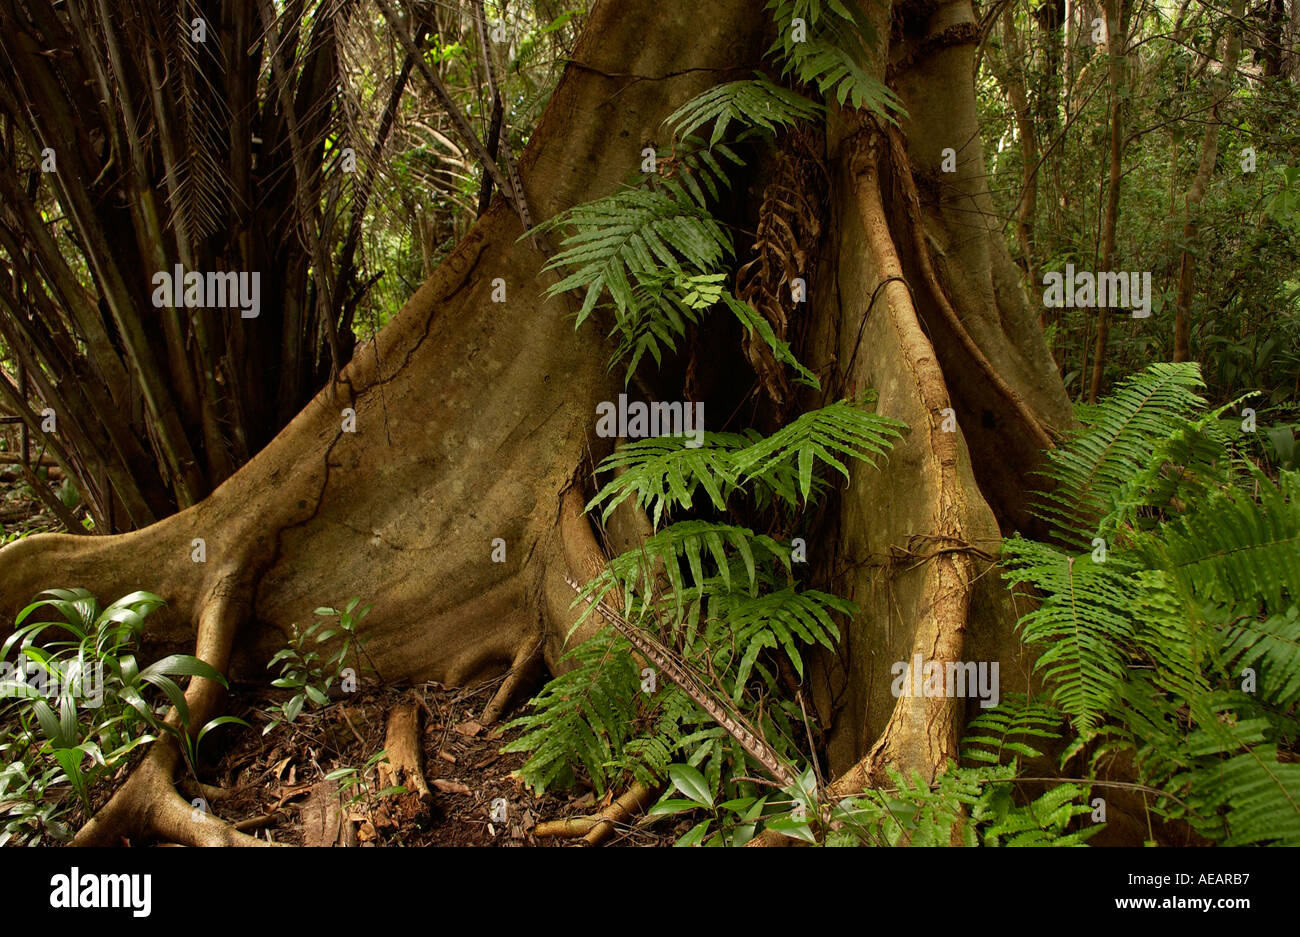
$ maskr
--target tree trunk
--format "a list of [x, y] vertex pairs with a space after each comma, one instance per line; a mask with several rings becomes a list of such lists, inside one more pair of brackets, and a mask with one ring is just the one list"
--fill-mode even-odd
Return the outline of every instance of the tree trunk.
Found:
[[[595, 404], [619, 393], [599, 329], [572, 330], [576, 301], [538, 298], [554, 279], [500, 197], [387, 327], [355, 353], [335, 394], [325, 389], [262, 451], [201, 503], [141, 531], [104, 538], [36, 537], [0, 549], [0, 618], [5, 619], [44, 587], [82, 585], [105, 597], [144, 587], [168, 599], [152, 637], [161, 650], [197, 642], [198, 655], [223, 671], [258, 677], [294, 621], [306, 621], [314, 607], [360, 595], [373, 600], [368, 650], [383, 677], [465, 684], [537, 661], [554, 669], [575, 616], [564, 576], [588, 580], [606, 559], [582, 510], [584, 480], [604, 441], [594, 438]], [[898, 10], [892, 47], [871, 66], [896, 89], [909, 111], [899, 131], [884, 132], [867, 114], [833, 108], [826, 130], [831, 182], [829, 215], [811, 279], [806, 357], [830, 396], [874, 387], [881, 412], [912, 427], [881, 471], [860, 466], [828, 512], [815, 554], [823, 579], [861, 604], [838, 657], [822, 661], [814, 687], [841, 790], [872, 783], [886, 762], [934, 774], [956, 750], [965, 701], [890, 697], [890, 663], [921, 652], [927, 660], [1001, 660], [1005, 694], [1029, 671], [1012, 632], [1010, 596], [989, 568], [1003, 530], [1033, 527], [1024, 505], [1042, 447], [1071, 422], [1070, 405], [996, 225], [979, 145], [972, 66], [979, 31], [968, 0], [943, 0]], [[600, 2], [519, 166], [533, 216], [541, 219], [619, 187], [672, 109], [706, 87], [752, 72], [769, 40], [758, 2], [722, 0], [703, 18], [689, 3]], [[195, 833], [166, 789], [176, 754], [162, 745], [78, 840], [104, 843], [134, 824], [182, 841], [215, 841], [212, 823]], [[220, 703], [214, 684], [196, 678], [189, 691], [194, 722], [202, 724]], [[642, 527], [630, 513], [611, 520], [611, 550], [632, 548]], [[879, 36], [891, 36], [888, 6], [870, 6]], [[958, 149], [959, 172], [940, 176], [941, 149]], [[341, 430], [345, 406], [356, 409], [356, 433]], [[195, 538], [206, 543], [206, 564], [191, 561]], [[495, 538], [506, 542], [506, 562], [491, 562]], [[491, 301], [497, 280], [505, 280], [508, 302]]]
[[[965, 719], [965, 700], [892, 698], [890, 664], [921, 654], [925, 661], [1001, 660], [1005, 693], [1021, 687], [1028, 670], [1011, 631], [1010, 595], [989, 568], [1002, 530], [1033, 527], [1024, 507], [1029, 477], [1053, 429], [1071, 425], [1070, 405], [997, 227], [988, 193], [971, 75], [978, 34], [969, 2], [957, 0], [914, 10], [895, 29], [889, 78], [910, 115], [888, 140], [857, 114], [840, 113], [831, 125], [832, 223], [814, 316], [813, 369], [832, 361], [848, 389], [876, 388], [881, 412], [906, 420], [913, 432], [897, 446], [883, 472], [860, 467], [842, 495], [822, 561], [830, 587], [860, 603], [839, 654], [815, 678], [814, 689], [823, 717], [832, 722], [828, 758], [840, 792], [873, 783], [886, 762], [932, 775], [955, 750]], [[943, 147], [958, 149], [958, 173], [940, 175]], [[955, 432], [944, 431], [948, 407], [956, 418]]]
[[1196, 237], [1198, 214], [1217, 160], [1221, 108], [1230, 94], [1240, 52], [1240, 20], [1244, 7], [1244, 0], [1233, 0], [1226, 30], [1222, 82], [1211, 82], [1211, 93], [1214, 97], [1203, 136], [1199, 165], [1186, 197], [1176, 296], [1173, 359], [1176, 363], [1190, 359], [1190, 306], [1194, 286], [1196, 261], [1190, 246]]
[[[1016, 227], [1017, 237], [1024, 260], [1027, 283], [1038, 284], [1038, 271], [1032, 228], [1037, 212], [1037, 198], [1039, 163], [1039, 149], [1037, 129], [1029, 102], [1023, 71], [1026, 63], [1025, 51], [1016, 28], [1013, 8], [1009, 6], [1001, 14], [1001, 22], [1003, 42], [1002, 83], [1014, 113], [1021, 153], [1022, 173], [1022, 189], [1017, 205]], [[1049, 31], [1047, 37], [1049, 48], [1054, 48], [1055, 34]], [[1040, 323], [1046, 326], [1045, 309], [1040, 315]], [[1049, 81], [1055, 82], [1057, 76], [1049, 75]], [[1056, 116], [1053, 112], [1053, 124]]]
[[[1123, 128], [1124, 101], [1122, 93], [1125, 79], [1125, 48], [1127, 41], [1124, 25], [1123, 0], [1106, 0], [1109, 107], [1109, 157], [1105, 207], [1101, 225], [1099, 271], [1109, 271], [1113, 260], [1122, 173]], [[1103, 381], [1109, 329], [1109, 310], [1103, 306], [1097, 309], [1096, 344], [1088, 400], [1095, 403], [1100, 393]]]

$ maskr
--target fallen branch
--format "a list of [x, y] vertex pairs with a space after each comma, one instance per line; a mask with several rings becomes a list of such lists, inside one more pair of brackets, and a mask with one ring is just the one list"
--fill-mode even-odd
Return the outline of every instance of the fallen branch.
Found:
[[[33, 467], [50, 467], [57, 466], [57, 462], [51, 455], [44, 455], [39, 457], [31, 456], [26, 462]], [[24, 461], [20, 453], [4, 451], [0, 453], [0, 465], [23, 465]]]
[[732, 706], [694, 677], [675, 653], [636, 626], [608, 608], [603, 602], [595, 602], [591, 596], [583, 594], [583, 587], [566, 574], [565, 582], [592, 606], [601, 618], [624, 637], [642, 654], [684, 691], [741, 745], [743, 749], [785, 787], [796, 783], [789, 767], [782, 763], [780, 757], [752, 725]]
[[414, 701], [407, 701], [394, 706], [389, 715], [385, 743], [387, 760], [379, 764], [380, 787], [402, 786], [418, 795], [421, 802], [428, 803], [434, 799], [422, 770], [420, 709]]

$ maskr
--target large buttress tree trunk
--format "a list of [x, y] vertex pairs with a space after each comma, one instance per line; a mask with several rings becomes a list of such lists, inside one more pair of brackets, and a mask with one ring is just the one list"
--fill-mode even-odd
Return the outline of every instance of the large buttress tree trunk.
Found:
[[[500, 199], [374, 342], [358, 348], [337, 389], [323, 391], [269, 446], [202, 503], [143, 530], [114, 538], [37, 537], [0, 549], [0, 617], [7, 619], [40, 589], [80, 584], [104, 597], [143, 587], [168, 599], [149, 637], [162, 650], [190, 645], [216, 668], [252, 676], [313, 607], [359, 594], [374, 602], [368, 649], [384, 679], [434, 679], [452, 685], [556, 663], [573, 618], [565, 575], [589, 579], [605, 558], [582, 511], [582, 482], [603, 441], [594, 438], [595, 404], [619, 392], [597, 330], [572, 331], [573, 302], [539, 299], [552, 277]], [[808, 361], [824, 378], [827, 396], [875, 387], [881, 411], [913, 427], [881, 470], [857, 467], [811, 546], [824, 579], [861, 604], [839, 655], [822, 666], [813, 693], [832, 730], [829, 753], [840, 791], [871, 783], [885, 762], [934, 773], [956, 749], [964, 701], [891, 697], [890, 663], [911, 658], [1000, 660], [1005, 694], [1025, 670], [1012, 635], [1009, 596], [988, 569], [1001, 529], [1026, 524], [1025, 493], [1041, 447], [1070, 420], [1068, 402], [991, 215], [976, 122], [972, 60], [977, 31], [968, 0], [894, 10], [893, 39], [875, 69], [897, 89], [911, 116], [887, 133], [863, 113], [834, 112], [826, 130], [832, 181], [829, 222], [811, 283]], [[614, 191], [673, 108], [707, 86], [748, 73], [765, 47], [762, 3], [724, 0], [702, 18], [690, 3], [598, 3], [572, 63], [519, 165], [534, 218]], [[241, 836], [210, 819], [198, 824], [170, 786], [176, 750], [162, 744], [78, 839], [102, 843], [141, 829], [185, 843], [234, 842]], [[221, 701], [215, 684], [196, 679], [188, 692], [196, 725], [213, 715]], [[611, 524], [611, 549], [635, 544], [637, 517]], [[950, 145], [959, 153], [959, 172], [940, 176], [941, 150]], [[872, 6], [879, 36], [891, 36], [889, 9]], [[511, 678], [488, 707], [495, 716], [519, 681]], [[506, 563], [491, 562], [494, 539], [506, 541]], [[345, 407], [356, 409], [356, 433], [342, 431]], [[507, 303], [491, 302], [498, 277], [506, 282]], [[207, 562], [192, 562], [195, 539], [203, 539]]]
[[[991, 566], [1002, 530], [1033, 527], [1026, 506], [1032, 471], [1055, 432], [1072, 423], [1068, 400], [998, 230], [986, 184], [971, 75], [978, 31], [969, 2], [958, 0], [897, 10], [886, 74], [910, 115], [887, 135], [857, 114], [839, 113], [828, 131], [833, 169], [832, 229], [815, 310], [815, 367], [832, 360], [843, 387], [877, 389], [880, 412], [905, 420], [913, 428], [881, 472], [859, 465], [841, 498], [834, 533], [826, 538], [825, 576], [861, 607], [837, 656], [814, 687], [824, 716], [835, 713], [828, 754], [838, 794], [876, 782], [885, 763], [931, 775], [956, 753], [967, 701], [941, 698], [893, 698], [891, 666], [894, 662], [968, 660], [999, 661], [1003, 693], [1026, 687], [1028, 665], [1015, 641], [1010, 597]], [[957, 150], [957, 172], [942, 173], [942, 150]]]

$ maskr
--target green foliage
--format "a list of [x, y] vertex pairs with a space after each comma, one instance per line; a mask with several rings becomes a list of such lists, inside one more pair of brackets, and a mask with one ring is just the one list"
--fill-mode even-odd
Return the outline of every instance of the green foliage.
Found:
[[[793, 74], [800, 82], [816, 88], [824, 98], [857, 108], [865, 108], [891, 123], [896, 122], [891, 112], [905, 113], [897, 96], [866, 70], [872, 52], [879, 48], [879, 37], [858, 4], [845, 5], [837, 0], [769, 0], [767, 5], [777, 25], [778, 37], [768, 54], [778, 53], [785, 74]], [[800, 40], [795, 31], [795, 19], [803, 20], [807, 35]]]
[[[190, 655], [172, 655], [141, 668], [135, 655], [146, 617], [165, 603], [149, 592], [133, 592], [102, 609], [92, 593], [80, 588], [48, 590], [17, 614], [14, 631], [0, 649], [0, 722], [6, 729], [0, 748], [9, 764], [0, 773], [0, 799], [4, 816], [0, 842], [35, 843], [45, 838], [68, 839], [72, 832], [65, 818], [73, 806], [64, 795], [70, 789], [85, 815], [90, 814], [95, 793], [125, 765], [137, 748], [166, 733], [176, 738], [190, 772], [195, 773], [199, 745], [209, 732], [220, 725], [245, 722], [230, 716], [218, 717], [193, 730], [183, 690], [174, 678], [199, 676], [226, 685], [224, 677], [208, 664]], [[58, 618], [31, 621], [37, 611], [57, 612]], [[163, 719], [170, 707], [175, 709], [178, 725]]]
[[760, 505], [776, 499], [796, 508], [801, 497], [806, 504], [814, 495], [814, 468], [818, 462], [832, 467], [848, 480], [848, 470], [834, 452], [874, 464], [874, 457], [885, 455], [893, 439], [901, 436], [904, 424], [865, 409], [875, 398], [868, 394], [856, 405], [846, 399], [806, 413], [765, 439], [753, 430], [742, 433], [705, 433], [701, 446], [692, 447], [684, 437], [655, 437], [628, 442], [602, 461], [597, 472], [613, 476], [587, 505], [587, 510], [600, 506], [603, 521], [626, 499], [634, 497], [636, 506], [647, 511], [656, 527], [675, 508], [690, 509], [697, 489], [702, 487], [716, 510], [724, 509], [729, 498], [739, 490], [750, 494]]
[[735, 797], [716, 804], [716, 792], [701, 772], [689, 765], [675, 764], [668, 767], [668, 776], [674, 790], [684, 796], [678, 798], [664, 797], [647, 813], [649, 817], [670, 816], [687, 812], [704, 811], [713, 815], [696, 824], [675, 843], [679, 847], [700, 845], [713, 846], [743, 846], [753, 838], [769, 798], [752, 796]]
[[[270, 708], [271, 717], [263, 731], [264, 736], [280, 725], [293, 723], [308, 702], [314, 707], [321, 707], [329, 704], [328, 689], [342, 676], [349, 653], [353, 656], [357, 671], [361, 665], [361, 654], [367, 639], [358, 633], [361, 622], [373, 606], [367, 605], [357, 610], [361, 598], [353, 597], [342, 611], [329, 607], [318, 607], [313, 613], [321, 618], [300, 631], [297, 623], [292, 624], [290, 644], [276, 653], [267, 664], [268, 669], [280, 664], [280, 676], [271, 682], [274, 687], [296, 691], [288, 700], [273, 704]], [[337, 639], [339, 644], [329, 658], [323, 658], [318, 646]], [[337, 626], [325, 628], [325, 618], [339, 618]]]
[[[802, 713], [778, 682], [775, 654], [784, 658], [800, 678], [804, 672], [804, 649], [815, 644], [833, 650], [841, 635], [833, 616], [853, 614], [854, 604], [828, 593], [797, 587], [789, 544], [738, 525], [692, 518], [661, 526], [636, 549], [615, 557], [583, 588], [578, 601], [620, 597], [627, 617], [677, 653], [683, 665], [709, 677], [705, 682], [740, 706], [782, 757], [794, 756]], [[710, 789], [724, 801], [747, 801], [739, 812], [746, 816], [758, 799], [748, 782], [724, 782], [724, 765], [744, 766], [744, 751], [676, 686], [646, 690], [626, 640], [606, 629], [568, 654], [573, 669], [552, 680], [532, 704], [532, 711], [511, 724], [525, 730], [506, 750], [532, 753], [521, 774], [538, 789], [571, 784], [580, 766], [601, 791], [625, 771], [648, 783], [663, 777], [674, 759], [682, 757], [710, 780]], [[843, 401], [800, 417], [766, 439], [755, 433], [707, 434], [700, 448], [686, 447], [681, 439], [659, 438], [631, 442], [602, 463], [599, 471], [615, 475], [587, 508], [603, 505], [605, 514], [629, 497], [652, 512], [657, 526], [671, 511], [691, 511], [701, 489], [714, 509], [724, 509], [732, 496], [762, 491], [793, 506], [815, 494], [815, 469], [820, 464], [848, 476], [847, 461], [886, 454], [905, 426]], [[587, 606], [576, 624], [581, 624], [595, 607]]]
[[842, 824], [829, 838], [828, 845], [999, 846], [1077, 846], [1100, 829], [1097, 825], [1069, 831], [1073, 818], [1090, 812], [1088, 785], [1067, 782], [1053, 785], [1037, 797], [1018, 804], [1013, 795], [1019, 771], [1017, 764], [963, 768], [951, 762], [931, 785], [916, 775], [909, 779], [892, 767], [886, 768], [895, 788], [868, 790], [863, 796], [840, 801], [831, 812], [831, 825]]
[[353, 791], [348, 803], [353, 804], [363, 800], [373, 807], [376, 801], [384, 797], [407, 792], [407, 787], [400, 785], [393, 785], [376, 791], [373, 778], [377, 771], [378, 764], [387, 758], [387, 750], [383, 749], [370, 757], [360, 768], [353, 766], [343, 766], [325, 774], [324, 781], [338, 781], [338, 790], [340, 795]]
[[1055, 742], [1061, 738], [1065, 719], [1060, 710], [1053, 705], [1014, 694], [1006, 694], [999, 705], [983, 712], [969, 723], [963, 742], [962, 757], [965, 763], [1004, 765], [1017, 758], [1032, 759], [1041, 757], [1043, 753], [1038, 746], [1046, 742]]
[[778, 130], [818, 116], [825, 109], [803, 96], [773, 83], [760, 73], [756, 78], [731, 82], [718, 85], [696, 96], [672, 113], [665, 121], [678, 137], [689, 137], [710, 124], [714, 125], [708, 141], [711, 147], [723, 140], [730, 123], [735, 122], [744, 125], [748, 131], [774, 135]]
[[640, 678], [628, 642], [607, 630], [565, 654], [565, 663], [572, 668], [552, 679], [531, 703], [531, 711], [508, 725], [524, 731], [502, 751], [531, 753], [522, 775], [536, 791], [570, 786], [575, 781], [574, 767], [583, 767], [599, 793], [604, 790], [620, 750], [629, 742], [642, 718], [636, 707]]
[[[1153, 458], [1152, 445], [1165, 445], [1206, 435], [1206, 428], [1193, 425], [1188, 416], [1204, 409], [1205, 401], [1195, 391], [1202, 386], [1197, 367], [1191, 363], [1174, 364], [1158, 363], [1120, 383], [1103, 407], [1079, 408], [1078, 416], [1089, 425], [1067, 445], [1047, 452], [1048, 465], [1043, 474], [1052, 485], [1040, 499], [1035, 513], [1051, 525], [1053, 535], [1079, 548], [1090, 543], [1096, 524], [1109, 517], [1117, 521], [1129, 515], [1118, 502], [1137, 478], [1155, 483], [1148, 473], [1161, 470], [1164, 463]], [[1202, 450], [1196, 464], [1183, 467], [1189, 469], [1206, 467], [1206, 453]], [[1186, 470], [1176, 475], [1180, 484], [1188, 482]], [[1178, 491], [1166, 489], [1166, 500]], [[1145, 500], [1155, 499], [1154, 491]]]
[[1277, 190], [1266, 203], [1264, 210], [1268, 216], [1282, 224], [1293, 226], [1300, 224], [1300, 166], [1276, 167], [1277, 183]]
[[[752, 716], [759, 699], [768, 703], [757, 719], [766, 739], [782, 753], [790, 753], [801, 711], [784, 697], [769, 654], [785, 653], [798, 673], [803, 673], [802, 648], [815, 643], [831, 649], [840, 636], [831, 614], [852, 614], [853, 603], [819, 591], [776, 587], [776, 572], [789, 572], [789, 552], [772, 539], [743, 529], [683, 520], [646, 540], [644, 553], [620, 554], [583, 592], [596, 597], [626, 589], [631, 616], [678, 653], [689, 668], [712, 676], [706, 681]], [[537, 790], [571, 785], [580, 766], [600, 791], [626, 773], [648, 784], [659, 780], [676, 757], [698, 764], [706, 762], [715, 788], [722, 783], [722, 763], [742, 765], [747, 758], [736, 742], [663, 674], [639, 670], [627, 641], [606, 627], [565, 656], [572, 669], [551, 680], [531, 704], [531, 711], [510, 724], [525, 731], [505, 749], [532, 753], [520, 774]], [[642, 575], [649, 562], [674, 571], [665, 575], [678, 584], [656, 606], [649, 595], [655, 579]], [[688, 586], [684, 570], [697, 565]]]
[[[778, 483], [785, 477], [780, 472], [793, 460], [796, 467], [799, 492], [806, 503], [810, 497], [814, 462], [819, 461], [832, 467], [848, 481], [849, 471], [834, 453], [874, 464], [873, 456], [884, 456], [905, 427], [900, 421], [870, 413], [842, 401], [820, 409], [804, 413], [769, 437], [738, 453], [735, 465], [744, 480], [762, 479], [774, 494], [794, 506], [794, 492]], [[874, 400], [874, 395], [870, 394], [863, 400]]]
[[6, 531], [0, 526], [0, 546], [1, 546], [24, 539], [34, 532], [29, 529]]
[[[1109, 541], [1104, 558], [1014, 536], [1003, 547], [1010, 582], [1033, 585], [1043, 600], [1019, 620], [1024, 640], [1042, 651], [1036, 665], [1048, 681], [1053, 702], [1070, 720], [1076, 736], [1063, 757], [1131, 754], [1144, 783], [1165, 792], [1155, 808], [1166, 816], [1183, 818], [1199, 833], [1214, 842], [1300, 844], [1300, 771], [1293, 754], [1300, 728], [1295, 712], [1300, 680], [1300, 474], [1283, 470], [1274, 480], [1234, 451], [1213, 412], [1191, 391], [1200, 381], [1195, 366], [1154, 365], [1089, 412], [1091, 426], [1051, 458], [1050, 476], [1057, 484], [1046, 511], [1065, 544], [1085, 542], [1097, 530]], [[1096, 526], [1066, 528], [1065, 521]]]
[[[985, 35], [977, 92], [984, 161], [996, 214], [1005, 219], [1026, 208], [1029, 257], [1014, 224], [1005, 226], [1008, 250], [1038, 281], [1025, 284], [1035, 306], [1042, 294], [1041, 273], [1072, 263], [1080, 270], [1098, 270], [1106, 238], [1102, 223], [1110, 186], [1078, 187], [1075, 179], [1106, 179], [1110, 154], [1106, 141], [1115, 103], [1125, 132], [1111, 270], [1150, 271], [1153, 281], [1151, 318], [1140, 319], [1111, 310], [1101, 392], [1126, 375], [1174, 356], [1172, 317], [1185, 255], [1192, 279], [1185, 319], [1190, 326], [1190, 358], [1201, 361], [1208, 399], [1225, 400], [1251, 390], [1260, 392], [1280, 423], [1296, 422], [1297, 368], [1300, 364], [1300, 216], [1296, 215], [1300, 127], [1294, 119], [1300, 97], [1296, 82], [1261, 79], [1247, 67], [1230, 76], [1198, 65], [1207, 59], [1223, 60], [1225, 37], [1243, 27], [1224, 6], [1192, 8], [1178, 12], [1178, 39], [1169, 34], [1174, 17], [1162, 6], [1135, 8], [1126, 19], [1126, 62], [1119, 94], [1080, 95], [1070, 92], [1098, 66], [1105, 72], [1104, 47], [1087, 48], [1065, 63], [1050, 49], [1060, 32], [1041, 28], [1031, 7], [1019, 6]], [[1092, 308], [1040, 309], [1067, 389], [1076, 396], [1087, 393], [1096, 359], [1097, 313]], [[1205, 154], [1206, 131], [1214, 128], [1218, 153], [1199, 204], [1186, 198]], [[1019, 84], [1030, 106], [1018, 111], [1010, 91]], [[1037, 181], [1037, 199], [1024, 187], [1028, 172]], [[1223, 102], [1207, 124], [1204, 110], [1214, 101]]]
[[548, 295], [557, 295], [572, 289], [585, 289], [585, 300], [578, 314], [578, 325], [584, 321], [606, 290], [620, 316], [631, 316], [647, 299], [636, 292], [650, 288], [677, 287], [674, 299], [679, 309], [693, 306], [682, 301], [689, 294], [688, 276], [711, 273], [732, 250], [730, 237], [687, 187], [671, 179], [658, 190], [634, 188], [562, 212], [537, 227], [540, 233], [566, 226], [574, 230], [564, 241], [564, 249], [548, 262], [547, 269], [573, 268], [569, 274], [548, 289]]
[[539, 232], [567, 230], [559, 252], [549, 260], [545, 269], [562, 272], [562, 278], [546, 290], [548, 297], [579, 289], [585, 295], [574, 325], [579, 326], [598, 308], [612, 312], [612, 333], [618, 340], [610, 366], [625, 360], [628, 382], [646, 353], [658, 364], [685, 334], [687, 325], [699, 323], [702, 312], [721, 302], [751, 331], [757, 328], [781, 361], [794, 362], [789, 350], [776, 340], [765, 323], [759, 326], [747, 304], [739, 303], [721, 284], [726, 263], [735, 255], [730, 233], [707, 207], [730, 182], [715, 153], [736, 166], [743, 162], [730, 148], [720, 143], [706, 150], [690, 137], [681, 153], [660, 158], [673, 167], [673, 175], [653, 173], [641, 176], [639, 184], [562, 212], [537, 226]]
[[831, 846], [1079, 846], [1102, 828], [1098, 824], [1077, 828], [1076, 818], [1091, 811], [1088, 783], [1055, 783], [1038, 795], [1016, 797], [1020, 764], [1014, 760], [1007, 764], [964, 767], [950, 762], [933, 783], [887, 768], [893, 787], [876, 789], [832, 803], [819, 803], [816, 780], [810, 768], [792, 785], [766, 797], [745, 796], [717, 802], [718, 792], [701, 773], [687, 765], [674, 764], [668, 769], [673, 788], [649, 811], [648, 818], [688, 814], [705, 815], [677, 840], [676, 845], [740, 846], [752, 839], [759, 830], [780, 833], [812, 845]]

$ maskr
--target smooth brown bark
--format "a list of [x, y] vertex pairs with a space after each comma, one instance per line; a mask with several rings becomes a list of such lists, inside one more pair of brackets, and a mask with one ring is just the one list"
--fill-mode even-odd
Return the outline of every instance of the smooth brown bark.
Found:
[[[906, 147], [892, 147], [856, 114], [841, 114], [831, 122], [832, 218], [812, 327], [811, 363], [836, 375], [828, 393], [875, 388], [880, 412], [903, 419], [913, 428], [879, 471], [860, 465], [840, 499], [820, 563], [828, 584], [861, 606], [838, 652], [813, 679], [814, 698], [830, 729], [829, 756], [837, 792], [875, 782], [886, 763], [933, 775], [954, 751], [965, 719], [964, 700], [893, 697], [891, 666], [920, 654], [926, 661], [1000, 660], [1004, 692], [1025, 684], [1028, 667], [1013, 633], [1009, 596], [988, 562], [996, 556], [1001, 530], [1031, 525], [1024, 505], [1041, 452], [1038, 436], [1071, 426], [1070, 407], [1013, 263], [1001, 241], [985, 178], [971, 75], [977, 35], [969, 2], [957, 0], [912, 8], [894, 30], [890, 77], [909, 114], [899, 127]], [[919, 180], [920, 232], [909, 207], [907, 173]], [[942, 149], [958, 149], [958, 172], [942, 174]], [[989, 379], [986, 360], [1012, 395]], [[936, 276], [925, 276], [925, 252]]]

